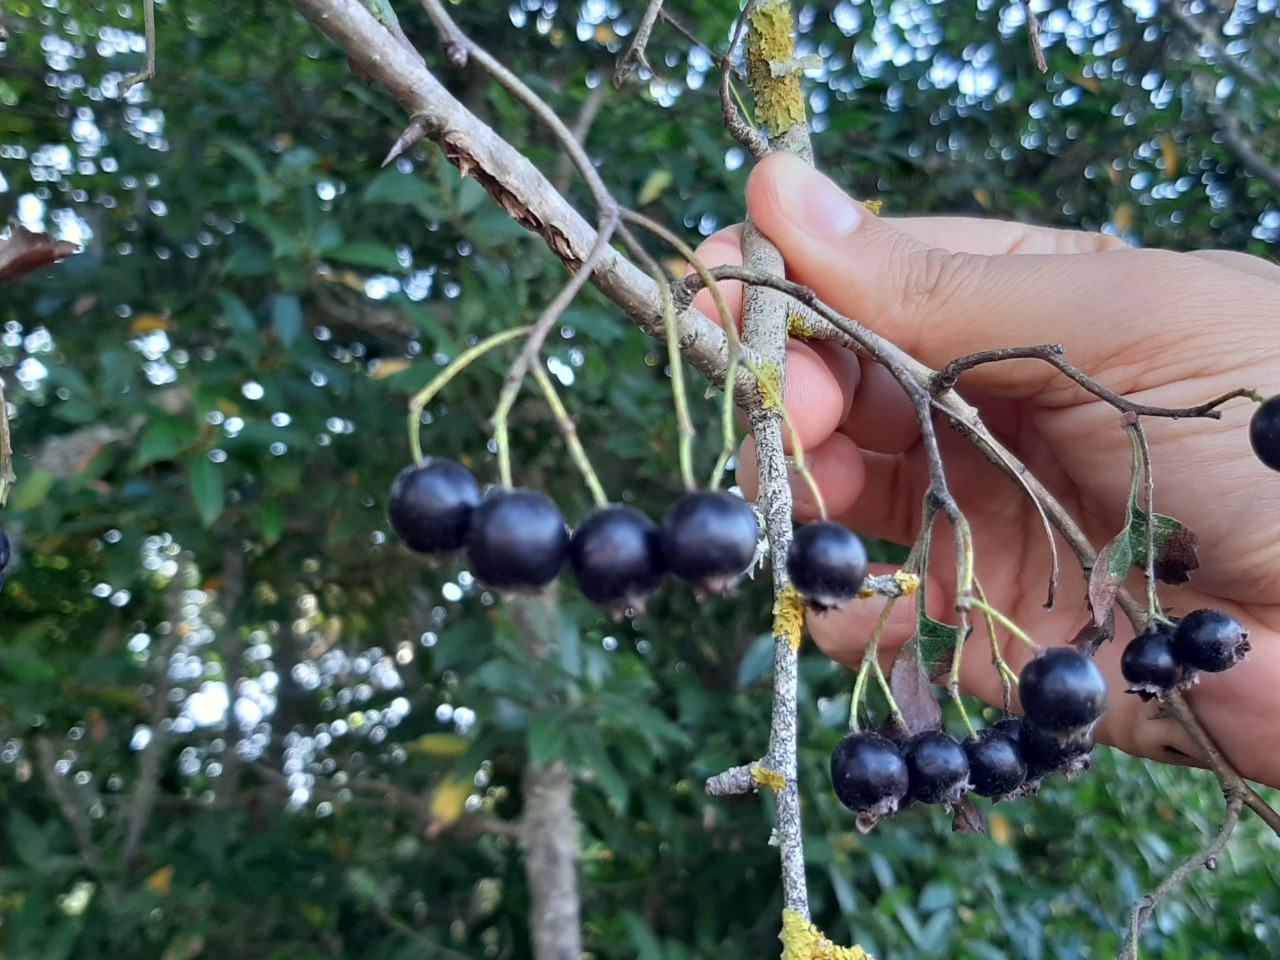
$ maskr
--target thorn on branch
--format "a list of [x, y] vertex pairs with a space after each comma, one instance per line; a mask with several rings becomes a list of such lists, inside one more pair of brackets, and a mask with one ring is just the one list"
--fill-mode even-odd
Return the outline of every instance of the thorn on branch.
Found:
[[384, 168], [394, 161], [426, 136], [429, 128], [427, 118], [416, 114], [411, 120], [409, 124], [396, 140], [381, 164]]

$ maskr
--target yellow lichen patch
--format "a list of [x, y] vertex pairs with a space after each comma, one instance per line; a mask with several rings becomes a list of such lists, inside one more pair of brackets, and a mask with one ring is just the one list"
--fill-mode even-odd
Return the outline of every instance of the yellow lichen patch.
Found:
[[757, 120], [776, 135], [807, 121], [805, 101], [801, 87], [801, 71], [785, 69], [794, 56], [793, 22], [789, 3], [785, 0], [765, 0], [750, 14], [751, 26], [747, 46], [748, 82], [755, 96]]
[[776, 362], [767, 361], [759, 364], [756, 371], [758, 388], [760, 393], [762, 405], [765, 409], [781, 409], [783, 394], [782, 383], [782, 370]]
[[874, 215], [879, 215], [883, 207], [883, 200], [871, 199], [862, 201], [864, 206]]
[[783, 928], [779, 938], [783, 942], [782, 960], [872, 960], [871, 956], [858, 946], [845, 947], [834, 944], [819, 929], [792, 910], [783, 910]]
[[778, 771], [761, 766], [754, 766], [751, 771], [753, 780], [758, 788], [766, 788], [778, 792], [784, 789], [786, 784], [784, 775]]
[[797, 651], [802, 643], [806, 606], [803, 596], [789, 584], [777, 598], [773, 611], [773, 632], [775, 637], [785, 637], [793, 651]]
[[[901, 591], [900, 596], [907, 597], [914, 595], [919, 591], [920, 579], [918, 575], [905, 572], [900, 570], [893, 575], [893, 579], [898, 585]], [[880, 591], [864, 587], [857, 595], [857, 599], [867, 599], [880, 595]]]
[[788, 334], [793, 337], [812, 337], [816, 332], [816, 326], [807, 318], [797, 312], [791, 312], [788, 317]]

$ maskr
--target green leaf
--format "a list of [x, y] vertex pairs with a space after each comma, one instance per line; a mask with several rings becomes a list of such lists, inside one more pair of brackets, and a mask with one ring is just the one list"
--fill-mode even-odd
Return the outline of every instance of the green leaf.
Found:
[[196, 432], [192, 424], [187, 420], [161, 415], [153, 418], [146, 426], [131, 465], [132, 469], [136, 470], [156, 462], [174, 459], [195, 440]]
[[212, 462], [206, 455], [200, 455], [193, 460], [190, 466], [189, 474], [192, 492], [202, 523], [206, 528], [211, 527], [223, 511], [225, 503], [225, 482], [221, 466]]
[[923, 611], [922, 602], [917, 618], [917, 637], [920, 659], [926, 671], [932, 675], [936, 670], [949, 664], [958, 639], [958, 626], [945, 624], [930, 617]]
[[36, 469], [21, 477], [16, 485], [11, 488], [8, 503], [9, 508], [17, 511], [33, 509], [45, 500], [53, 486], [56, 478], [52, 473]]
[[[1155, 555], [1153, 567], [1155, 577], [1162, 582], [1173, 584], [1186, 582], [1190, 577], [1190, 573], [1199, 567], [1197, 551], [1197, 537], [1192, 530], [1174, 518], [1156, 513], [1153, 540]], [[1148, 531], [1149, 526], [1147, 513], [1134, 506], [1132, 520], [1129, 529], [1134, 565], [1140, 569], [1145, 569], [1147, 563]]]
[[286, 518], [283, 508], [278, 502], [272, 501], [262, 505], [259, 517], [259, 528], [263, 541], [268, 545], [273, 545], [279, 541], [283, 535], [286, 523]]
[[282, 345], [290, 348], [296, 343], [302, 331], [304, 319], [300, 299], [292, 294], [278, 294], [273, 298], [272, 311], [272, 324]]
[[225, 276], [260, 276], [269, 275], [274, 272], [274, 263], [269, 253], [262, 248], [255, 245], [236, 250], [224, 263], [221, 273]]
[[11, 643], [0, 646], [0, 669], [20, 683], [50, 682], [56, 680], [58, 675], [54, 666], [41, 657], [34, 646], [26, 643]]
[[369, 184], [361, 196], [361, 203], [366, 204], [382, 203], [409, 206], [432, 206], [438, 204], [438, 195], [436, 190], [419, 175], [402, 173], [396, 170], [387, 170], [378, 174]]
[[529, 763], [535, 766], [546, 766], [563, 755], [570, 726], [570, 718], [568, 714], [558, 712], [547, 714], [537, 714], [532, 717], [527, 732]]
[[393, 248], [385, 244], [369, 240], [356, 240], [342, 245], [327, 253], [329, 259], [365, 267], [394, 272], [402, 272], [404, 268]]

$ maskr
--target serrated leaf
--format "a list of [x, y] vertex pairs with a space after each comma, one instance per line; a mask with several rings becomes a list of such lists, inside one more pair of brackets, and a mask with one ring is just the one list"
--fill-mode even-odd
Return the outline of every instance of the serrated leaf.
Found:
[[189, 473], [192, 492], [202, 523], [206, 528], [211, 527], [221, 514], [225, 504], [225, 482], [221, 467], [209, 460], [207, 456], [197, 456], [191, 464]]
[[948, 669], [958, 638], [958, 627], [940, 622], [930, 617], [923, 611], [924, 605], [922, 596], [919, 606], [920, 610], [917, 616], [916, 636], [914, 640], [919, 646], [919, 657], [928, 675], [936, 676], [940, 669]]
[[[1190, 574], [1199, 567], [1197, 548], [1198, 537], [1192, 530], [1174, 518], [1156, 513], [1153, 539], [1155, 551], [1153, 570], [1156, 579], [1169, 584], [1180, 584], [1190, 579]], [[1133, 556], [1133, 565], [1144, 570], [1147, 562], [1148, 530], [1148, 515], [1139, 508], [1135, 507], [1129, 529]]]

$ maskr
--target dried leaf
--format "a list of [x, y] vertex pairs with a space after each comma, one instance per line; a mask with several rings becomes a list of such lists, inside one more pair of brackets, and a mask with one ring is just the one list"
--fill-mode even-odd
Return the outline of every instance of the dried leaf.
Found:
[[920, 645], [916, 637], [904, 645], [895, 660], [890, 677], [890, 688], [906, 726], [905, 735], [910, 736], [929, 730], [941, 729], [941, 710], [920, 655]]
[[953, 822], [952, 826], [953, 832], [965, 834], [973, 833], [986, 834], [986, 828], [982, 817], [969, 796], [965, 795], [959, 802], [952, 806]]
[[1087, 655], [1091, 657], [1102, 644], [1114, 638], [1115, 632], [1115, 619], [1114, 606], [1112, 606], [1105, 621], [1099, 625], [1089, 620], [1068, 643]]
[[[1193, 531], [1176, 519], [1156, 513], [1155, 518], [1154, 536], [1155, 558], [1153, 566], [1156, 579], [1169, 584], [1180, 584], [1190, 579], [1190, 573], [1198, 568], [1197, 537]], [[1135, 507], [1130, 529], [1134, 565], [1145, 569], [1146, 561], [1148, 530], [1148, 517], [1143, 511]]]
[[1125, 579], [1132, 564], [1132, 551], [1129, 533], [1127, 527], [1099, 552], [1089, 578], [1088, 596], [1095, 626], [1100, 627], [1110, 619], [1114, 620], [1114, 604], [1116, 596]]
[[0, 284], [10, 282], [80, 252], [81, 247], [68, 241], [52, 239], [48, 234], [31, 232], [17, 222], [11, 222], [8, 231], [0, 236]]

